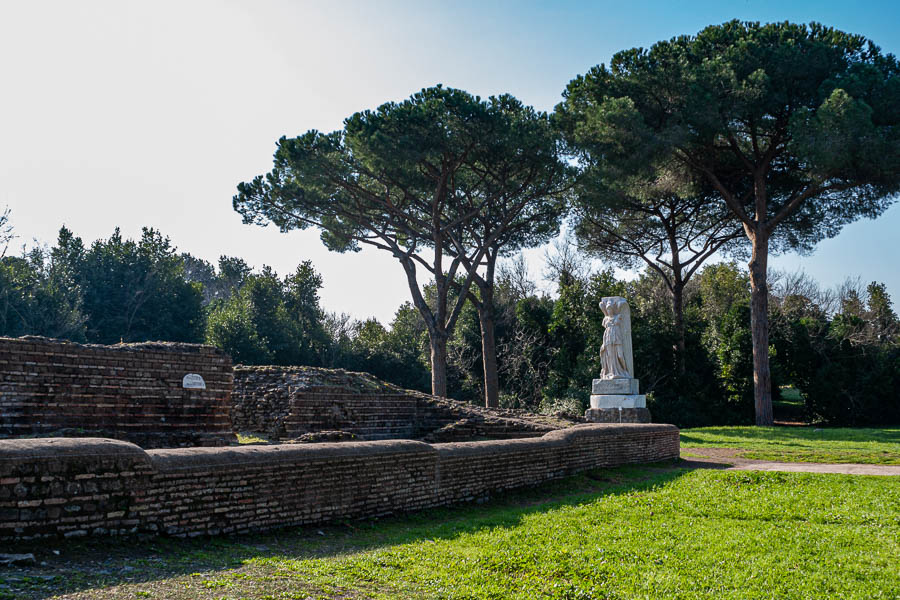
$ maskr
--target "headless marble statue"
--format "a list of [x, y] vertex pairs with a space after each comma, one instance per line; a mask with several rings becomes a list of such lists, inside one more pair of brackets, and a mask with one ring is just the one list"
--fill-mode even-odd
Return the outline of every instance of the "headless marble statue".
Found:
[[618, 379], [633, 378], [633, 365], [631, 341], [631, 333], [630, 312], [626, 299], [619, 297], [607, 297], [602, 299], [600, 306], [605, 316], [603, 320], [604, 331], [601, 349], [601, 379]]
[[593, 379], [590, 400], [591, 406], [584, 415], [589, 422], [613, 423], [636, 422], [650, 422], [649, 412], [646, 408], [646, 399], [644, 395], [639, 394], [639, 382], [634, 377], [633, 352], [632, 351], [630, 310], [626, 299], [621, 297], [604, 297], [599, 305], [605, 316], [603, 320], [604, 330], [600, 356], [601, 368], [600, 379]]

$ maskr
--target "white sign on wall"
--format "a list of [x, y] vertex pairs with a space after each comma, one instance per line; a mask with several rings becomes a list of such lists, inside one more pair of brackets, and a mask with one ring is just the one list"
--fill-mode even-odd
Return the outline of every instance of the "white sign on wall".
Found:
[[206, 388], [205, 382], [201, 375], [193, 373], [187, 373], [183, 378], [183, 388], [188, 389], [200, 389], [205, 390]]

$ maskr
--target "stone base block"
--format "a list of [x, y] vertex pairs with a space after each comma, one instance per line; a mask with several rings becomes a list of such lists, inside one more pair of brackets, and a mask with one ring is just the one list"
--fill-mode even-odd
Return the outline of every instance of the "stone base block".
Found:
[[619, 408], [646, 408], [646, 395], [614, 395], [604, 394], [600, 395], [594, 394], [590, 398], [590, 407], [594, 409]]
[[651, 423], [650, 411], [646, 408], [591, 408], [586, 411], [585, 416], [587, 421], [595, 423]]
[[594, 379], [592, 383], [592, 394], [597, 395], [637, 395], [639, 391], [639, 380], [632, 378], [619, 378], [617, 379]]

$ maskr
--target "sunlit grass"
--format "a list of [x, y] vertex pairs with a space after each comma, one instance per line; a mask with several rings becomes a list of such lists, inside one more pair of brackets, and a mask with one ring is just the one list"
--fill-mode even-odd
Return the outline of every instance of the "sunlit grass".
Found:
[[740, 455], [746, 458], [790, 462], [852, 463], [873, 464], [900, 464], [900, 428], [867, 429], [861, 428], [764, 427], [712, 427], [681, 430], [681, 447], [713, 447], [738, 448], [747, 450]]
[[237, 440], [239, 444], [267, 444], [271, 441], [266, 438], [252, 433], [245, 433], [237, 432], [236, 434]]

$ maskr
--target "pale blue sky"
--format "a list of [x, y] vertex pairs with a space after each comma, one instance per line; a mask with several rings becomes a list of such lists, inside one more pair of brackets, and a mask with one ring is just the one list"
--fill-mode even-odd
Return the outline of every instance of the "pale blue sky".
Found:
[[[238, 255], [258, 266], [266, 262], [284, 274], [308, 258], [324, 276], [323, 304], [326, 309], [387, 321], [408, 293], [402, 271], [392, 258], [373, 251], [344, 255], [326, 252], [315, 231], [280, 234], [275, 229], [244, 226], [230, 207], [236, 183], [269, 170], [275, 139], [310, 129], [333, 130], [352, 112], [403, 98], [425, 86], [442, 83], [485, 96], [508, 92], [541, 109], [552, 110], [568, 80], [622, 49], [641, 46], [731, 19], [815, 21], [865, 35], [894, 55], [900, 50], [900, 3], [718, 1], [714, 2], [446, 2], [402, 1], [358, 2], [123, 2], [0, 2], [0, 206], [9, 205], [21, 241], [52, 242], [63, 222], [86, 240], [109, 236], [115, 226], [134, 237], [144, 225], [158, 228], [182, 250], [213, 261], [221, 254]], [[805, 270], [829, 286], [849, 275], [886, 282], [895, 300], [900, 296], [897, 238], [900, 228], [900, 207], [894, 206], [880, 219], [850, 225], [839, 237], [822, 243], [812, 257], [787, 256], [774, 260], [774, 267]], [[542, 248], [528, 253], [535, 277], [541, 273]]]

